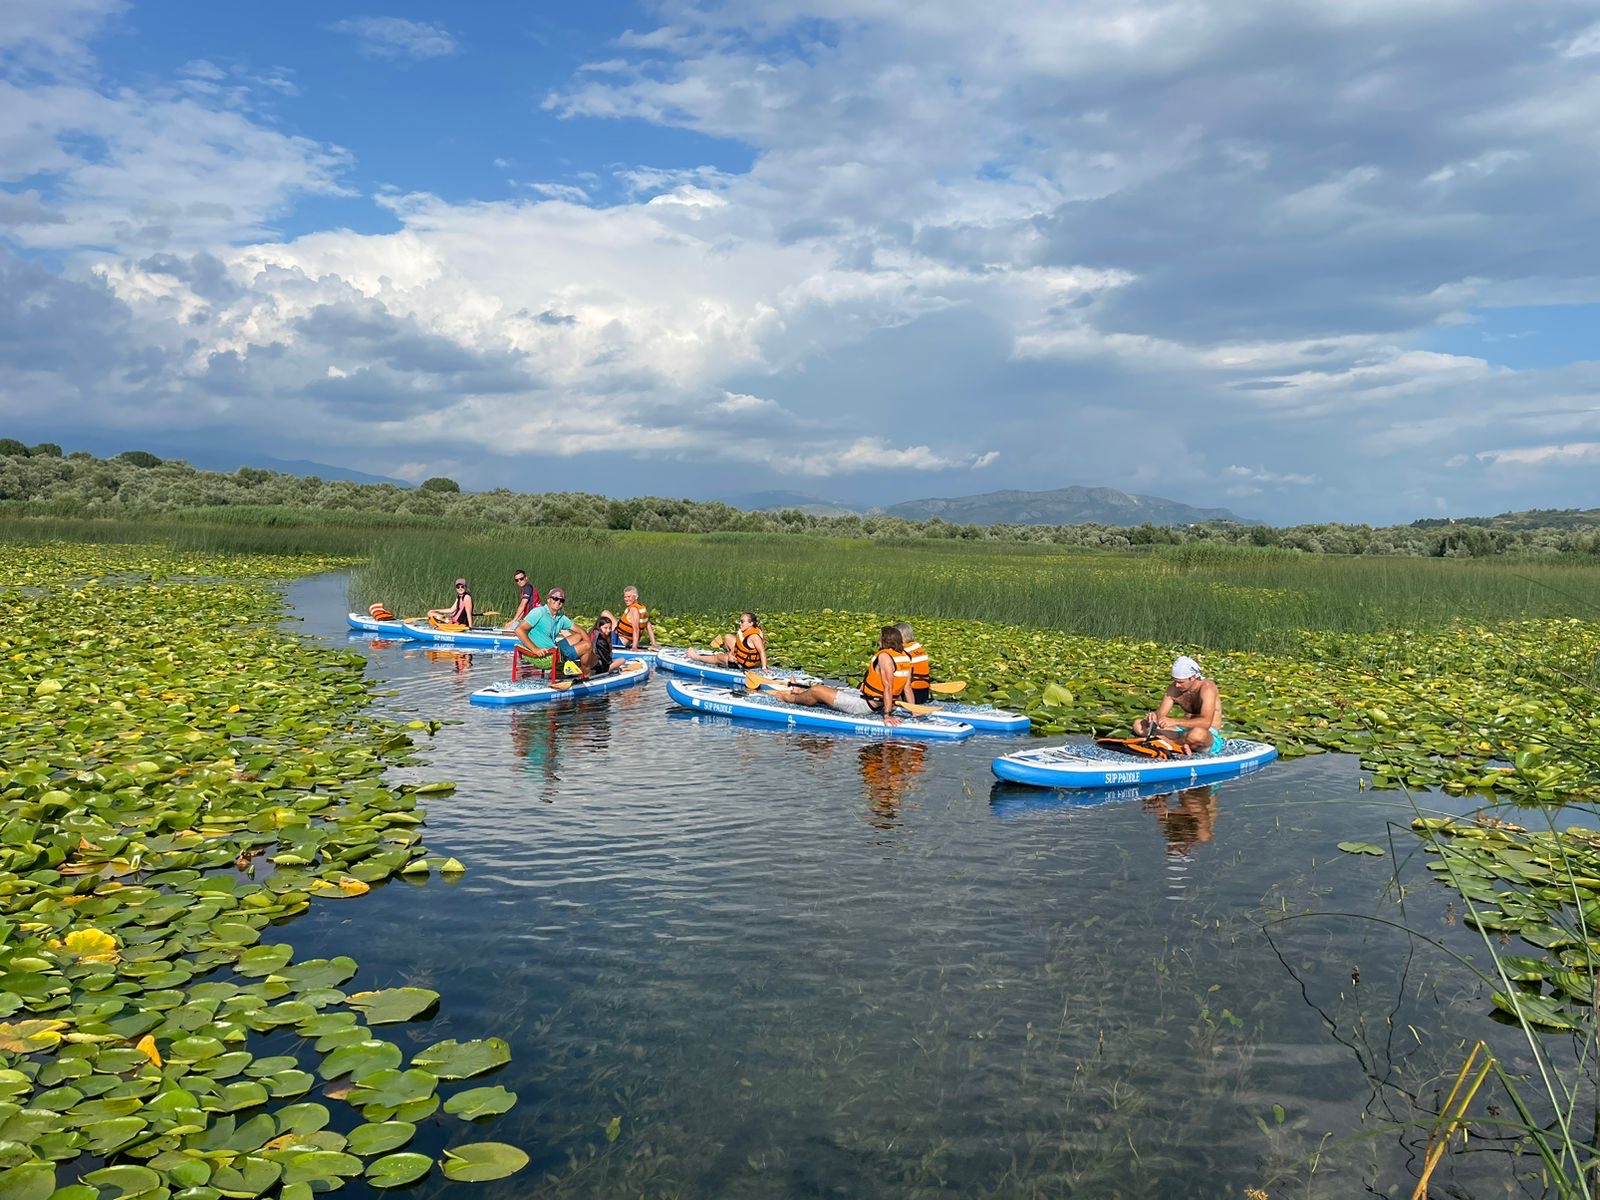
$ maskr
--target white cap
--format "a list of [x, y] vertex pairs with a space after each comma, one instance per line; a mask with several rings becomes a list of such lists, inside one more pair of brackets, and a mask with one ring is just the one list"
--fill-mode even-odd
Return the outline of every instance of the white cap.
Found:
[[1190, 656], [1181, 656], [1174, 661], [1171, 669], [1171, 673], [1174, 680], [1183, 680], [1191, 678], [1200, 677], [1202, 673], [1197, 663]]

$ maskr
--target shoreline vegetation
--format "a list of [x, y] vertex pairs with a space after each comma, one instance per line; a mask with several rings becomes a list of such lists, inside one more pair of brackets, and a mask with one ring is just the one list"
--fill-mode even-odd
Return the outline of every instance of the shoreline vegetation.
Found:
[[[363, 659], [278, 630], [285, 604], [269, 582], [349, 565], [348, 558], [205, 553], [146, 545], [9, 544], [0, 631], [0, 1095], [0, 1195], [81, 1200], [110, 1195], [274, 1195], [302, 1200], [356, 1177], [392, 1187], [435, 1171], [435, 1158], [403, 1148], [439, 1105], [467, 1120], [508, 1110], [515, 1098], [500, 1088], [442, 1088], [508, 1061], [507, 1043], [493, 1037], [403, 1050], [378, 1027], [428, 1017], [442, 1000], [437, 991], [361, 980], [354, 959], [297, 959], [276, 926], [316, 904], [360, 897], [385, 880], [419, 883], [463, 869], [422, 846], [420, 797], [449, 793], [451, 784], [391, 784], [387, 769], [413, 761], [413, 733], [433, 733], [437, 722], [397, 723], [372, 716]], [[521, 1150], [475, 1138], [464, 1124], [436, 1165], [450, 1179], [500, 1179], [528, 1162]], [[255, 1034], [299, 1050], [272, 1055]]]
[[102, 460], [81, 450], [65, 456], [58, 445], [44, 443], [30, 448], [15, 439], [0, 437], [0, 518], [133, 518], [164, 514], [204, 523], [406, 526], [467, 532], [521, 527], [668, 533], [789, 534], [915, 542], [991, 542], [1111, 550], [1155, 546], [1208, 545], [1277, 548], [1308, 554], [1463, 558], [1553, 556], [1600, 557], [1600, 510], [1542, 510], [1493, 518], [1426, 519], [1400, 526], [1324, 523], [1287, 527], [1211, 522], [1185, 526], [1045, 525], [964, 525], [881, 516], [818, 516], [795, 510], [748, 512], [722, 503], [658, 497], [615, 499], [592, 493], [463, 492], [453, 480], [435, 477], [414, 488], [304, 477], [244, 466], [231, 473], [204, 471], [139, 450]]

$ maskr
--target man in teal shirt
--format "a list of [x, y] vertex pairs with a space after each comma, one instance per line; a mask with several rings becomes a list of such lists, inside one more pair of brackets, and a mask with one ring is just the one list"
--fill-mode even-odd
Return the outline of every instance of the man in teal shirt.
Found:
[[552, 679], [558, 675], [561, 656], [556, 649], [558, 640], [567, 645], [561, 634], [574, 628], [572, 620], [564, 615], [565, 595], [561, 588], [555, 588], [548, 593], [545, 604], [533, 608], [517, 628], [518, 652], [535, 659], [550, 658]]

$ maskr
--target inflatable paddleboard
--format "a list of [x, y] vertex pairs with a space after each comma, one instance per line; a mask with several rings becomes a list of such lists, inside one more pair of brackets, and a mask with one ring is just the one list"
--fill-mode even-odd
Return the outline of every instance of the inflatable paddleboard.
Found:
[[[935, 699], [929, 702], [949, 719], [971, 725], [974, 729], [985, 732], [1027, 732], [1032, 724], [1025, 715], [1008, 712], [989, 705], [971, 705]], [[686, 649], [662, 648], [656, 661], [662, 670], [724, 684], [732, 688], [744, 688], [745, 671], [741, 669], [715, 666], [694, 660]], [[805, 672], [773, 667], [761, 673], [770, 678], [794, 681], [805, 684], [827, 681]]]
[[620, 670], [577, 682], [564, 689], [553, 688], [543, 676], [499, 683], [472, 693], [469, 701], [475, 705], [498, 706], [524, 705], [597, 694], [640, 685], [652, 675], [650, 662], [635, 660], [624, 664]]
[[1062, 788], [1105, 788], [1150, 783], [1170, 783], [1179, 786], [1234, 777], [1257, 770], [1277, 757], [1277, 749], [1264, 743], [1230, 738], [1219, 753], [1198, 754], [1165, 760], [1148, 759], [1093, 744], [1077, 744], [1042, 747], [996, 758], [991, 764], [994, 775], [1003, 780], [1043, 787]]
[[408, 637], [408, 630], [404, 622], [397, 620], [380, 621], [367, 614], [348, 612], [347, 623], [354, 630], [369, 633], [381, 634], [398, 638]]
[[[403, 631], [410, 637], [419, 641], [449, 645], [456, 648], [510, 650], [517, 645], [516, 634], [495, 627], [456, 631], [437, 629], [424, 620], [403, 623]], [[655, 651], [647, 649], [634, 650], [613, 647], [613, 658], [649, 660], [655, 658]]]
[[899, 737], [944, 740], [963, 740], [975, 732], [971, 725], [941, 717], [905, 717], [896, 725], [889, 725], [877, 716], [852, 716], [827, 707], [805, 707], [784, 703], [765, 694], [729, 688], [710, 682], [691, 682], [669, 677], [667, 681], [668, 693], [677, 704], [699, 711], [778, 724], [791, 728], [825, 730], [877, 737]]

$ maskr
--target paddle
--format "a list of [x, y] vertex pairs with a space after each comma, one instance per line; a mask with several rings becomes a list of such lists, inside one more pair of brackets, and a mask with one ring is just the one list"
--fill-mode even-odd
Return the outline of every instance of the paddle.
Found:
[[932, 694], [947, 695], [953, 695], [965, 690], [968, 685], [966, 681], [948, 681], [930, 683], [927, 688]]
[[[763, 687], [778, 689], [787, 689], [797, 685], [787, 681], [772, 679], [750, 671], [743, 676], [748, 689], [757, 690]], [[941, 711], [936, 706], [913, 704], [902, 700], [896, 702], [896, 710], [903, 710], [916, 716], [939, 715]]]

